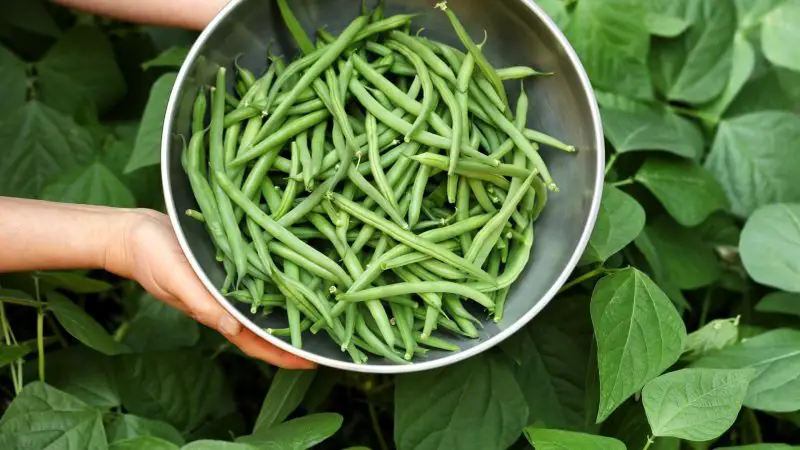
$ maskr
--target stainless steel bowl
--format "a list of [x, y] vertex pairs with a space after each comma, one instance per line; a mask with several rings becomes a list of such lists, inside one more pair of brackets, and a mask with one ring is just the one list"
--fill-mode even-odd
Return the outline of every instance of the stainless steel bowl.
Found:
[[[462, 348], [459, 352], [432, 351], [412, 364], [398, 365], [373, 355], [366, 364], [356, 365], [323, 333], [305, 337], [303, 350], [292, 347], [288, 341], [264, 332], [265, 327], [286, 327], [285, 319], [276, 314], [266, 318], [251, 315], [247, 306], [225, 298], [219, 290], [224, 278], [223, 267], [215, 261], [212, 242], [201, 224], [183, 215], [184, 210], [197, 207], [179, 159], [184, 139], [188, 140], [193, 100], [200, 85], [211, 85], [218, 65], [231, 67], [234, 60], [257, 73], [264, 72], [268, 43], [275, 41], [273, 49], [288, 56], [295, 53], [295, 47], [283, 24], [275, 2], [267, 0], [234, 0], [224, 8], [203, 32], [193, 46], [173, 88], [166, 115], [162, 147], [162, 177], [167, 209], [183, 250], [195, 271], [207, 288], [224, 307], [257, 335], [281, 348], [322, 365], [352, 371], [380, 373], [401, 373], [425, 370], [453, 364], [490, 348], [516, 332], [545, 307], [570, 275], [585, 247], [593, 227], [601, 196], [604, 164], [604, 144], [600, 119], [594, 95], [584, 69], [564, 36], [540, 8], [528, 0], [448, 0], [474, 39], [481, 38], [485, 29], [489, 38], [484, 48], [487, 58], [496, 66], [527, 65], [556, 74], [526, 81], [525, 87], [530, 97], [529, 125], [577, 146], [578, 152], [572, 155], [543, 147], [542, 153], [561, 191], [551, 195], [544, 213], [535, 225], [535, 243], [531, 262], [510, 291], [503, 322], [485, 321], [480, 338], [474, 340], [450, 338]], [[308, 31], [324, 26], [335, 33], [344, 28], [359, 12], [361, 2], [356, 0], [293, 0], [290, 6]], [[386, 0], [386, 13], [425, 13], [414, 21], [414, 28], [425, 27], [424, 35], [461, 47], [445, 15], [434, 8], [435, 0]], [[508, 83], [509, 98], [515, 99], [520, 87], [515, 83]]]

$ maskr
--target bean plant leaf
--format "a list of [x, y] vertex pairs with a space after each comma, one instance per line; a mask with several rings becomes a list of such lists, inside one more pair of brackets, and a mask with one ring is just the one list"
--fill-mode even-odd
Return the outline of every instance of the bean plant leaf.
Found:
[[154, 67], [176, 68], [180, 68], [188, 54], [189, 47], [175, 46], [167, 49], [162, 52], [154, 58], [143, 63], [141, 66], [144, 71]]
[[594, 85], [601, 89], [605, 89], [635, 98], [648, 99], [652, 98], [652, 86], [649, 71], [646, 62], [649, 48], [648, 33], [645, 22], [646, 12], [641, 2], [633, 0], [585, 0], [577, 3], [565, 31], [567, 36], [581, 59]]
[[669, 213], [683, 226], [695, 226], [704, 221], [712, 212], [725, 209], [728, 205], [725, 193], [714, 177], [706, 170], [695, 162], [673, 158], [649, 157], [635, 175], [635, 179], [649, 189], [658, 199]]
[[93, 144], [90, 134], [70, 118], [51, 108], [37, 101], [27, 103], [4, 121], [0, 123], [0, 146], [3, 150], [3, 156], [0, 160], [0, 195], [11, 195], [23, 197], [32, 197], [37, 196], [54, 175], [79, 168], [90, 161], [93, 151]]
[[800, 201], [800, 191], [796, 187], [796, 180], [800, 179], [800, 154], [794, 151], [794, 146], [800, 139], [800, 118], [796, 114], [781, 112], [760, 112], [725, 120], [720, 123], [706, 166], [719, 181], [726, 193], [732, 208], [732, 212], [742, 217], [748, 216], [759, 207], [770, 203]]
[[0, 344], [0, 368], [4, 367], [9, 364], [22, 358], [33, 350], [32, 346], [24, 345], [10, 345]]
[[707, 441], [717, 438], [730, 428], [736, 419], [754, 372], [752, 369], [739, 370], [707, 369], [690, 368], [680, 370], [663, 375], [648, 383], [642, 391], [642, 401], [654, 436], [669, 436], [694, 441]]
[[718, 447], [718, 450], [790, 450], [797, 449], [798, 447], [785, 444], [777, 444], [763, 443], [761, 444], [755, 444], [742, 446], [726, 447]]
[[606, 185], [603, 192], [603, 196], [593, 232], [581, 261], [587, 263], [604, 261], [621, 250], [638, 236], [644, 227], [645, 219], [645, 211], [633, 197], [613, 186]]
[[718, 350], [734, 345], [739, 340], [739, 317], [727, 319], [715, 319], [705, 325], [687, 336], [684, 352], [684, 358], [690, 360], [694, 360]]
[[751, 77], [745, 84], [726, 111], [725, 116], [731, 118], [757, 112], [772, 111], [797, 111], [797, 106], [800, 99], [800, 72], [774, 66], [762, 67], [756, 66]]
[[316, 371], [279, 369], [275, 375], [265, 398], [252, 432], [257, 433], [270, 428], [282, 422], [299, 406], [316, 375]]
[[598, 423], [605, 420], [621, 403], [678, 360], [683, 348], [686, 335], [684, 323], [673, 305], [660, 288], [645, 274], [633, 268], [627, 268], [606, 276], [597, 283], [592, 296], [591, 315], [597, 342], [600, 385], [600, 403], [597, 419]]
[[759, 410], [779, 412], [790, 412], [800, 409], [800, 379], [796, 376], [800, 369], [800, 331], [785, 329], [778, 329], [769, 331], [707, 356], [693, 363], [694, 367], [734, 369], [755, 368], [755, 376], [751, 383], [744, 402], [745, 406]]
[[43, 2], [24, 0], [6, 0], [4, 3], [4, 13], [0, 18], [0, 24], [6, 24], [25, 31], [51, 37], [58, 37], [62, 32], [44, 6]]
[[668, 152], [683, 157], [697, 159], [702, 153], [704, 144], [702, 135], [698, 127], [691, 122], [673, 113], [642, 105], [636, 105], [632, 108], [606, 107], [601, 108], [605, 137], [611, 142], [617, 152], [648, 151], [652, 150]]
[[260, 449], [260, 447], [256, 447], [246, 444], [222, 441], [206, 440], [198, 440], [181, 447], [181, 450], [253, 450]]
[[85, 345], [102, 353], [108, 355], [114, 355], [121, 352], [122, 348], [118, 342], [93, 318], [89, 315], [81, 308], [64, 296], [54, 291], [47, 293], [48, 309], [52, 311], [59, 323], [74, 337], [80, 341]]
[[25, 104], [28, 83], [27, 76], [27, 65], [6, 47], [0, 45], [0, 78], [3, 82], [0, 86], [0, 96], [3, 100], [0, 104], [0, 120], [4, 119], [19, 108]]
[[527, 424], [528, 410], [522, 393], [515, 379], [509, 361], [493, 353], [483, 353], [458, 364], [439, 369], [401, 376], [397, 378], [395, 392], [395, 423], [394, 440], [398, 450], [419, 450], [453, 448], [505, 449], [518, 439], [521, 429]]
[[140, 168], [159, 164], [162, 133], [164, 119], [171, 91], [177, 75], [176, 73], [168, 73], [161, 76], [155, 83], [151, 89], [149, 98], [140, 124], [133, 151], [125, 169], [125, 173], [130, 173]]
[[778, 292], [773, 292], [762, 298], [755, 306], [755, 310], [761, 312], [786, 314], [800, 317], [800, 294], [796, 293]]
[[800, 72], [800, 48], [792, 44], [800, 41], [800, 29], [797, 25], [800, 20], [800, 0], [787, 0], [764, 16], [761, 31], [761, 41], [764, 54], [773, 64], [795, 70]]
[[[651, 434], [650, 426], [648, 422], [641, 402], [637, 400], [629, 400], [622, 405], [603, 423], [600, 434], [604, 436], [612, 437], [624, 443], [628, 449], [635, 450], [644, 448]], [[649, 449], [656, 450], [680, 450], [680, 440], [674, 438], [662, 437], [651, 443]]]
[[107, 448], [106, 437], [103, 427], [101, 412], [87, 405], [78, 399], [40, 382], [34, 382], [25, 386], [21, 393], [17, 395], [0, 420], [0, 448], [11, 449], [34, 448], [40, 449], [49, 448], [56, 448], [68, 450], [103, 450]]
[[103, 111], [122, 98], [126, 91], [125, 81], [116, 62], [111, 44], [101, 30], [92, 26], [79, 25], [64, 34], [59, 40], [36, 65], [42, 101], [58, 110], [71, 114], [78, 110], [84, 102], [91, 102], [99, 111]]
[[761, 207], [749, 218], [743, 230], [739, 247], [742, 261], [748, 274], [757, 282], [791, 292], [800, 292], [800, 232], [800, 203], [792, 204], [777, 204]]
[[765, 15], [779, 6], [787, 0], [734, 0], [737, 10], [740, 29], [748, 29], [756, 27], [763, 21]]
[[108, 450], [178, 450], [181, 448], [172, 442], [153, 436], [139, 436], [121, 440], [114, 441], [108, 446]]
[[737, 32], [734, 38], [732, 50], [732, 59], [729, 78], [727, 83], [721, 94], [709, 104], [702, 107], [703, 114], [708, 115], [713, 122], [718, 122], [723, 115], [734, 100], [747, 83], [754, 69], [756, 60], [756, 55], [752, 45], [741, 32]]
[[102, 163], [97, 161], [74, 171], [64, 173], [52, 182], [45, 186], [40, 197], [45, 200], [71, 203], [101, 205], [129, 208], [135, 207], [136, 203], [133, 195], [124, 183]]
[[577, 432], [554, 429], [547, 429], [530, 427], [526, 427], [523, 431], [526, 438], [537, 450], [560, 450], [564, 449], [597, 450], [625, 450], [626, 446], [618, 440], [613, 438]]
[[343, 416], [333, 413], [317, 413], [293, 419], [270, 428], [237, 439], [237, 442], [248, 444], [263, 450], [286, 450], [310, 448], [317, 445], [337, 432], [343, 423]]
[[180, 348], [193, 346], [199, 340], [199, 324], [182, 312], [154, 298], [148, 294], [141, 294], [137, 300], [137, 312], [130, 321], [123, 343], [136, 351], [143, 352], [151, 351], [172, 350]]
[[110, 423], [105, 427], [109, 442], [122, 441], [139, 437], [154, 437], [171, 443], [175, 445], [179, 446], [184, 444], [184, 439], [180, 432], [168, 423], [149, 419], [129, 414], [123, 414], [116, 417], [114, 421]]
[[681, 34], [690, 26], [690, 22], [684, 18], [661, 13], [649, 12], [645, 17], [647, 28], [651, 34], [662, 37], [675, 37]]
[[683, 18], [692, 24], [685, 33], [675, 39], [658, 39], [653, 48], [651, 60], [654, 84], [669, 100], [700, 104], [710, 101], [722, 92], [730, 72], [731, 60], [731, 48], [736, 25], [736, 12], [732, 0], [678, 0], [671, 2], [667, 12]]
[[78, 272], [58, 271], [47, 271], [45, 272], [37, 272], [36, 275], [44, 286], [51, 288], [61, 289], [78, 294], [93, 294], [106, 292], [114, 289], [114, 285], [104, 281], [90, 278]]
[[[113, 359], [84, 346], [72, 346], [48, 353], [46, 357], [47, 382], [54, 387], [64, 392], [72, 395], [88, 404], [104, 410], [120, 406], [120, 399], [113, 371]], [[75, 361], [80, 361], [79, 365], [75, 365]]]

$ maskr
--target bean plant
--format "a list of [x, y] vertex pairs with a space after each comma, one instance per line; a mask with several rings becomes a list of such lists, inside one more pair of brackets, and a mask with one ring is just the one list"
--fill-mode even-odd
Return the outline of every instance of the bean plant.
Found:
[[[556, 297], [529, 325], [495, 348], [446, 368], [399, 376], [371, 375], [320, 368], [314, 371], [279, 370], [246, 357], [215, 333], [151, 297], [136, 284], [96, 270], [0, 274], [0, 449], [392, 449], [724, 449], [788, 449], [800, 444], [800, 107], [800, 0], [537, 0], [575, 48], [591, 80], [600, 108], [607, 146], [606, 182], [596, 226], [578, 268]], [[113, 206], [164, 209], [158, 168], [162, 124], [169, 92], [195, 33], [128, 24], [70, 11], [41, 0], [5, 1], [0, 24], [0, 195]], [[473, 40], [481, 42], [478, 24], [464, 23]]]

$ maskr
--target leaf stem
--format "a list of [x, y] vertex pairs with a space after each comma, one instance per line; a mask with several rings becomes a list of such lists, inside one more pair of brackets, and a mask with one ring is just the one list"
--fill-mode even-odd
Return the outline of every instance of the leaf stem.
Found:
[[635, 179], [631, 178], [626, 179], [614, 182], [608, 184], [614, 187], [619, 187], [632, 184], [635, 183]]
[[383, 436], [378, 419], [377, 413], [372, 403], [368, 402], [368, 409], [373, 429], [377, 437], [379, 446], [381, 450], [390, 450]]
[[614, 164], [615, 164], [619, 156], [619, 153], [614, 153], [609, 159], [606, 165], [604, 175], [605, 176], [607, 177]]
[[653, 436], [648, 436], [647, 441], [644, 446], [642, 450], [648, 450], [650, 446], [654, 443], [655, 439]]
[[[5, 341], [5, 344], [9, 346], [17, 344], [7, 319], [4, 302], [0, 302], [0, 327], [2, 327], [3, 336]], [[22, 372], [21, 363], [18, 361], [14, 361], [9, 366], [13, 385], [16, 394], [20, 393], [22, 389]]]
[[[39, 379], [41, 382], [45, 382], [45, 363], [44, 340], [44, 323], [45, 311], [43, 306], [39, 306], [37, 309], [37, 340], [38, 362]], [[34, 281], [36, 300], [41, 304], [40, 286], [38, 277], [34, 277]]]
[[600, 266], [575, 278], [562, 286], [558, 293], [561, 293], [596, 276], [606, 273], [611, 270], [602, 267], [604, 266]]

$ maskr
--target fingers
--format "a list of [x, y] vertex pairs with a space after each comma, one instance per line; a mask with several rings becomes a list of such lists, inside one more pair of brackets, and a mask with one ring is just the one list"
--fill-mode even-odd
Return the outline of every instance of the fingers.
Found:
[[231, 342], [249, 356], [265, 361], [281, 368], [298, 370], [303, 369], [312, 369], [316, 368], [316, 364], [298, 357], [275, 346], [265, 341], [247, 329], [242, 329], [236, 336], [229, 336], [222, 333]]

